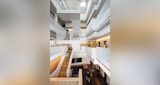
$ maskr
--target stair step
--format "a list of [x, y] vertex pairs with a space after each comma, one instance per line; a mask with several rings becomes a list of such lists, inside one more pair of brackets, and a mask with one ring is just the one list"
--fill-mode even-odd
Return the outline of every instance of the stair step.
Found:
[[58, 74], [66, 74], [66, 72], [61, 72]]
[[62, 65], [62, 67], [67, 67], [69, 65]]
[[66, 74], [59, 74], [58, 78], [59, 77], [66, 77]]
[[66, 77], [66, 72], [67, 70], [70, 57], [71, 51], [69, 49], [68, 53], [69, 51], [69, 56], [67, 61], [66, 57], [63, 62], [62, 66], [60, 70], [58, 78], [59, 77]]

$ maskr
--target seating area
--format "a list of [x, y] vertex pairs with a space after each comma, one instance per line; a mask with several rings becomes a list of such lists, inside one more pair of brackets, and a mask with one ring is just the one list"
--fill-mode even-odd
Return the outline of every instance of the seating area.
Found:
[[[84, 64], [86, 65], [78, 66], [73, 66], [72, 68], [73, 70], [72, 75], [74, 78], [76, 74], [77, 75], [79, 74], [77, 73], [79, 69], [82, 69], [83, 77], [83, 85], [108, 85], [105, 81], [105, 80], [100, 73], [100, 71], [95, 68], [91, 68], [93, 67], [88, 64]], [[87, 67], [89, 68], [86, 68]]]

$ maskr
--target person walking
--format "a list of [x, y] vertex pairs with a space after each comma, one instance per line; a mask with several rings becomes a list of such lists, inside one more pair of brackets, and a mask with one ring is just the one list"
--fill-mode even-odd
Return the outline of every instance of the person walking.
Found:
[[68, 50], [66, 53], [66, 62], [68, 59]]

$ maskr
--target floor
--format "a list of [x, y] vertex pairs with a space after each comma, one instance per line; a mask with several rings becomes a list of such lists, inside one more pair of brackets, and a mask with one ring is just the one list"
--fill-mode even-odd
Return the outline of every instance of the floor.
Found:
[[[90, 69], [92, 68], [88, 65], [89, 68], [88, 69], [84, 69], [83, 66], [76, 66], [72, 67], [73, 71], [73, 72], [72, 76], [76, 76], [78, 74], [78, 70], [81, 69], [82, 69], [83, 75], [83, 85], [107, 85], [107, 83], [105, 83], [105, 80], [98, 71], [94, 71], [93, 73], [93, 69]], [[90, 83], [87, 81], [86, 76], [88, 75], [87, 72], [89, 72], [90, 82]]]
[[90, 77], [92, 79], [90, 80], [94, 82], [90, 82], [92, 83], [87, 85], [107, 85], [107, 83], [106, 83], [104, 78], [102, 77], [100, 73], [96, 71], [97, 72], [91, 73], [94, 75]]

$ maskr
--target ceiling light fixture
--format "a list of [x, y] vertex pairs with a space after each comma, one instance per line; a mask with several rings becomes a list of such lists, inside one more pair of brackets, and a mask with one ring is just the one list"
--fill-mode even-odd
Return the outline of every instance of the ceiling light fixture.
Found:
[[86, 5], [86, 1], [85, 3], [84, 1], [80, 3], [81, 8], [82, 7], [85, 7]]

